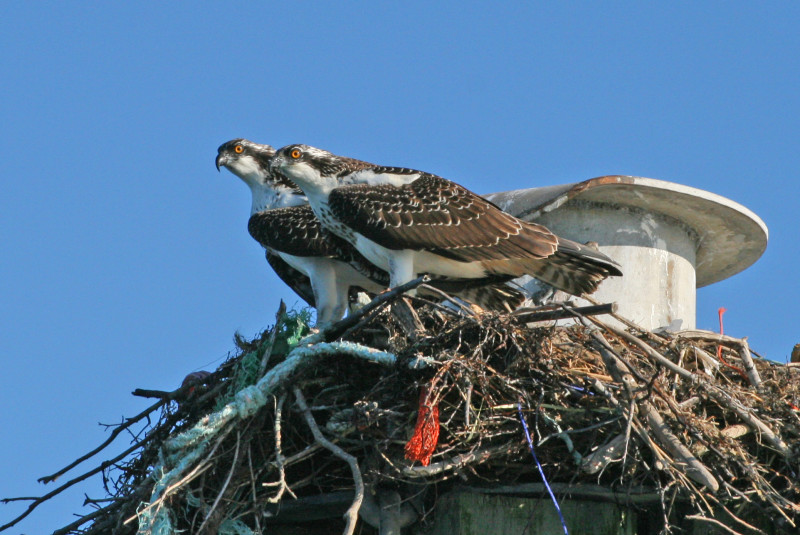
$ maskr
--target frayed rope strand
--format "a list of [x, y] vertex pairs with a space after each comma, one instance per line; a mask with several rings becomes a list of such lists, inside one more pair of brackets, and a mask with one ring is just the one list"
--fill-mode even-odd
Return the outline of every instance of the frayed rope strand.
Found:
[[553, 502], [561, 522], [565, 535], [569, 535], [568, 529], [563, 515], [558, 502], [546, 478], [545, 474], [536, 454], [534, 448], [526, 421], [523, 414], [521, 403], [518, 402], [518, 411], [520, 419], [529, 448], [545, 486]]

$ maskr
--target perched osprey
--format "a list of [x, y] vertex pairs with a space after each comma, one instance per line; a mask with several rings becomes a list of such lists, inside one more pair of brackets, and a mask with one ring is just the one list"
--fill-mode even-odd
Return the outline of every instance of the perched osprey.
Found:
[[[215, 162], [218, 170], [224, 166], [248, 185], [252, 194], [251, 214], [248, 224], [248, 229], [252, 237], [265, 247], [267, 260], [280, 278], [308, 303], [317, 309], [317, 324], [322, 325], [341, 319], [347, 307], [349, 288], [358, 287], [371, 292], [379, 292], [386, 287], [389, 277], [363, 259], [351, 245], [322, 229], [312, 212], [302, 191], [282, 174], [270, 171], [269, 163], [276, 150], [272, 146], [259, 144], [243, 139], [235, 139], [220, 145]], [[373, 272], [381, 275], [385, 281], [374, 281], [370, 276]]]
[[516, 277], [527, 274], [574, 295], [593, 292], [604, 278], [623, 274], [615, 262], [597, 250], [557, 236], [541, 225], [523, 221], [503, 211], [495, 205], [457, 184], [435, 175], [411, 169], [379, 166], [340, 156], [306, 145], [290, 145], [279, 150], [272, 160], [271, 169], [285, 175], [301, 188], [324, 226], [351, 243], [371, 262], [389, 272], [392, 287], [411, 280], [421, 272], [449, 277], [472, 278], [500, 275]]
[[[258, 144], [242, 139], [235, 139], [219, 146], [216, 167], [225, 166], [249, 186], [252, 196], [251, 214], [248, 224], [249, 234], [266, 249], [267, 260], [281, 279], [308, 303], [317, 308], [318, 324], [324, 324], [341, 319], [347, 306], [350, 289], [360, 289], [376, 294], [389, 286], [389, 274], [364, 258], [350, 243], [327, 230], [320, 223], [301, 190], [282, 174], [270, 169], [269, 164], [276, 151], [271, 146]], [[510, 277], [485, 277], [478, 280], [435, 280], [430, 283], [439, 289], [489, 309], [502, 310], [519, 306], [525, 298], [522, 293], [504, 284]]]

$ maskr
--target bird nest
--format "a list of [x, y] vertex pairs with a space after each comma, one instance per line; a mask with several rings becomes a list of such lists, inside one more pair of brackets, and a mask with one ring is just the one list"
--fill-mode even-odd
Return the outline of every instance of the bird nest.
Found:
[[[260, 533], [286, 515], [313, 521], [332, 502], [345, 519], [311, 524], [316, 533], [352, 533], [358, 519], [378, 515], [375, 503], [388, 490], [400, 496], [407, 524], [413, 522], [417, 533], [426, 533], [434, 522], [437, 497], [457, 486], [488, 488], [545, 483], [562, 500], [568, 489], [601, 485], [621, 502], [635, 493], [650, 492], [664, 533], [687, 518], [725, 524], [731, 533], [759, 532], [753, 518], [770, 517], [774, 529], [793, 530], [798, 518], [798, 438], [800, 427], [798, 368], [752, 357], [746, 341], [706, 332], [653, 333], [597, 312], [612, 312], [612, 306], [576, 309], [566, 304], [505, 314], [445, 307], [393, 291], [386, 293], [341, 323], [309, 336], [305, 314], [280, 311], [275, 325], [250, 342], [237, 338], [238, 352], [211, 374], [196, 374], [175, 392], [136, 391], [140, 395], [157, 398], [155, 405], [114, 427], [108, 441], [89, 454], [95, 454], [125, 431], [134, 437], [129, 449], [57, 489], [101, 471], [109, 497], [90, 501], [96, 509], [55, 533]], [[555, 326], [555, 317], [572, 317], [572, 325]], [[88, 456], [43, 481], [51, 482]], [[376, 532], [360, 522], [362, 533]]]

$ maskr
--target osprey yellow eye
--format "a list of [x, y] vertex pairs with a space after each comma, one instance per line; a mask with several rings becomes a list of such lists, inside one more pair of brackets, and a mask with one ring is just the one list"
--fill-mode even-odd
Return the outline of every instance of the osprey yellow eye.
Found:
[[301, 154], [301, 153], [300, 149], [295, 148], [290, 152], [290, 156], [294, 159], [296, 159], [300, 158]]
[[236, 145], [234, 148], [234, 152], [238, 154], [240, 154], [242, 153], [244, 149], [242, 145]]

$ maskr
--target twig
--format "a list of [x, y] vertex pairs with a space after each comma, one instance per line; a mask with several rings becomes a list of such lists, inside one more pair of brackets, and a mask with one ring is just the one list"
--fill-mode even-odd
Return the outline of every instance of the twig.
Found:
[[[103, 462], [97, 467], [67, 482], [48, 493], [35, 499], [24, 512], [8, 523], [0, 527], [1, 532], [15, 525], [30, 514], [38, 506], [76, 484], [81, 482], [113, 465], [127, 456], [139, 448], [154, 437], [157, 433], [153, 433], [132, 446], [114, 458]], [[13, 499], [5, 499], [0, 501], [4, 502], [13, 501]]]
[[441, 298], [443, 301], [447, 301], [459, 307], [459, 309], [467, 315], [473, 317], [475, 316], [475, 311], [469, 307], [464, 305], [461, 300], [453, 297], [446, 292], [429, 284], [421, 285], [425, 290], [434, 294]]
[[436, 475], [444, 472], [457, 470], [472, 464], [478, 464], [486, 461], [495, 455], [518, 450], [520, 446], [516, 443], [485, 449], [477, 450], [464, 454], [460, 454], [448, 459], [425, 466], [409, 466], [403, 467], [401, 471], [404, 476], [416, 478], [421, 478]]
[[364, 486], [362, 477], [356, 458], [346, 452], [341, 447], [337, 446], [324, 437], [315, 420], [310, 410], [302, 393], [299, 388], [294, 387], [293, 390], [297, 403], [316, 441], [331, 452], [337, 457], [347, 462], [350, 466], [354, 482], [355, 490], [354, 498], [352, 503], [345, 514], [346, 524], [344, 535], [353, 535], [358, 518], [358, 512], [364, 497]]
[[250, 475], [252, 498], [254, 511], [253, 517], [256, 528], [256, 533], [262, 533], [259, 517], [260, 517], [259, 510], [260, 508], [256, 506], [258, 499], [257, 490], [255, 484], [255, 477], [252, 460], [252, 449], [251, 445], [248, 445], [248, 464]]
[[[616, 320], [631, 329], [642, 333], [649, 338], [663, 342], [666, 341], [664, 337], [646, 329], [614, 311], [610, 315]], [[590, 296], [584, 294], [581, 298], [595, 305], [601, 304], [597, 300]]]
[[421, 285], [430, 281], [430, 276], [424, 275], [409, 282], [388, 290], [378, 295], [369, 303], [354, 313], [343, 319], [331, 325], [318, 334], [321, 339], [328, 342], [335, 340], [343, 333], [356, 324], [366, 315], [374, 309], [389, 303], [404, 293], [414, 289]]
[[791, 452], [785, 442], [777, 435], [773, 432], [771, 428], [753, 414], [751, 410], [743, 406], [736, 400], [732, 398], [723, 391], [715, 387], [707, 386], [703, 389], [718, 403], [728, 407], [732, 410], [746, 423], [759, 433], [779, 452], [786, 458], [790, 458]]
[[421, 321], [411, 305], [404, 297], [396, 300], [392, 306], [391, 311], [392, 316], [397, 320], [398, 324], [410, 342], [415, 343], [418, 339], [420, 334], [425, 333], [425, 329]]
[[759, 388], [761, 385], [761, 378], [754, 364], [746, 337], [741, 340], [739, 354], [743, 364], [745, 372], [750, 382], [754, 387]]
[[86, 523], [109, 512], [122, 507], [124, 503], [116, 501], [105, 507], [98, 509], [86, 515], [82, 516], [72, 523], [53, 532], [52, 535], [66, 535], [72, 532], [77, 528]]
[[[646, 399], [637, 400], [638, 409], [662, 445], [674, 456], [678, 458], [678, 465], [687, 475], [713, 492], [719, 490], [719, 484], [710, 472], [672, 432], [650, 402]], [[593, 332], [592, 336], [598, 343], [599, 349], [607, 368], [615, 380], [628, 387], [629, 399], [635, 399], [634, 392], [638, 386], [635, 379], [623, 369], [622, 359], [610, 346], [600, 332]]]
[[618, 308], [617, 303], [607, 303], [609, 304], [594, 305], [582, 307], [568, 308], [562, 308], [537, 312], [528, 312], [511, 315], [515, 319], [523, 323], [528, 323], [573, 318], [580, 315], [585, 316], [589, 316], [605, 314], [613, 314]]
[[715, 519], [707, 517], [700, 515], [687, 515], [685, 518], [687, 519], [701, 521], [711, 523], [731, 534], [736, 535], [744, 535], [739, 532], [732, 529], [721, 522]]
[[212, 465], [209, 461], [213, 456], [220, 445], [230, 432], [232, 428], [230, 427], [221, 432], [218, 439], [210, 451], [203, 460], [196, 464], [194, 468], [185, 476], [180, 480], [166, 488], [156, 500], [148, 505], [143, 509], [139, 511], [134, 515], [125, 520], [124, 524], [127, 524], [138, 518], [141, 514], [153, 508], [159, 509], [166, 498], [173, 492], [202, 474], [203, 472], [212, 467]]
[[[743, 420], [766, 438], [783, 456], [788, 458], [791, 453], [788, 447], [782, 439], [771, 430], [768, 426], [726, 393], [718, 388], [703, 381], [698, 377], [669, 360], [647, 344], [634, 336], [615, 327], [603, 323], [594, 318], [589, 318], [595, 323], [640, 348], [649, 356], [672, 371], [691, 381], [710, 395], [721, 405], [729, 407]], [[738, 339], [733, 339], [736, 343], [740, 343]]]
[[276, 450], [276, 462], [279, 472], [279, 480], [277, 483], [279, 487], [277, 494], [273, 497], [268, 498], [268, 503], [278, 503], [287, 489], [293, 497], [297, 498], [286, 483], [285, 474], [285, 459], [282, 452], [281, 424], [282, 414], [282, 408], [286, 398], [285, 392], [277, 401], [275, 411], [275, 421], [274, 426]]
[[628, 342], [633, 344], [640, 348], [650, 357], [680, 376], [693, 382], [696, 381], [696, 377], [692, 373], [668, 359], [649, 345], [635, 336], [609, 324], [600, 321], [595, 318], [588, 318], [594, 323]]
[[219, 515], [210, 523], [213, 514], [219, 503], [225, 494], [229, 484], [239, 466], [239, 453], [241, 437], [241, 433], [237, 429], [237, 439], [233, 459], [231, 463], [231, 468], [216, 498], [203, 521], [197, 531], [198, 534], [203, 534], [207, 525], [209, 528], [208, 533], [212, 534], [216, 533], [219, 526], [222, 520], [222, 515]]
[[122, 424], [113, 430], [107, 439], [103, 443], [93, 450], [82, 456], [57, 472], [51, 475], [40, 478], [38, 482], [46, 484], [54, 481], [59, 477], [69, 471], [76, 466], [100, 452], [112, 442], [122, 431], [148, 416], [153, 412], [167, 403], [168, 399], [162, 399], [149, 407], [136, 416], [128, 419]]

